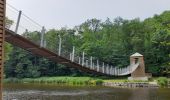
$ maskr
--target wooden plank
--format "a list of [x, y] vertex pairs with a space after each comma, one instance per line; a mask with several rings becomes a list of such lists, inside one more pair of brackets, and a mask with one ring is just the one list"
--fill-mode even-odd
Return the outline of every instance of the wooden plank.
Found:
[[0, 17], [3, 17], [5, 15], [2, 13], [0, 13]]
[[1, 12], [0, 13], [4, 13], [3, 12], [4, 9], [0, 8]]
[[0, 8], [3, 9], [4, 7], [4, 5], [0, 4]]
[[3, 21], [3, 17], [0, 17], [0, 20]]
[[3, 21], [0, 21], [0, 25], [4, 24], [3, 23]]
[[1, 11], [3, 14], [3, 9], [0, 9], [0, 13]]
[[0, 0], [0, 4], [4, 4], [4, 1]]

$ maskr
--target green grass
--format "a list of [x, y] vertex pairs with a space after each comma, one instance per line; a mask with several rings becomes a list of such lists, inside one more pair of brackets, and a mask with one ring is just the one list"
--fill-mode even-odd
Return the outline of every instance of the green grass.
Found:
[[13, 78], [4, 79], [4, 82], [7, 83], [36, 83], [51, 84], [57, 84], [61, 85], [59, 84], [64, 85], [64, 84], [67, 85], [100, 85], [104, 82], [103, 81], [102, 79], [87, 77], [43, 77], [39, 78], [25, 78], [21, 79]]
[[109, 80], [104, 80], [104, 82], [125, 82], [129, 80], [126, 79], [107, 79]]
[[[73, 77], [62, 76], [58, 77], [48, 77], [32, 78], [23, 78], [25, 79], [10, 78], [4, 79], [4, 82], [7, 83], [34, 83], [51, 84], [66, 85], [100, 85], [104, 82], [152, 82], [158, 79], [158, 77], [154, 77], [148, 81], [137, 81], [139, 80], [134, 81], [130, 81], [126, 78], [128, 77], [115, 78], [117, 77], [113, 78], [97, 77], [98, 78], [90, 77]], [[170, 81], [170, 78], [169, 79]]]

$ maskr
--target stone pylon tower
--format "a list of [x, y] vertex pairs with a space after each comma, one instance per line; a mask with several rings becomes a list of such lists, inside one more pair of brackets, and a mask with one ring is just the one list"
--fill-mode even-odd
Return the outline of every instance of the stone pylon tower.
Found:
[[148, 80], [148, 77], [146, 77], [145, 68], [144, 58], [143, 55], [139, 54], [140, 53], [136, 53], [130, 56], [130, 65], [135, 65], [133, 64], [139, 63], [139, 65], [135, 71], [131, 73], [131, 77], [127, 78], [130, 80]]
[[6, 0], [0, 0], [0, 100], [2, 100], [2, 86], [3, 88], [2, 84], [3, 76], [3, 72], [4, 58], [4, 46], [5, 32], [5, 19], [6, 5]]

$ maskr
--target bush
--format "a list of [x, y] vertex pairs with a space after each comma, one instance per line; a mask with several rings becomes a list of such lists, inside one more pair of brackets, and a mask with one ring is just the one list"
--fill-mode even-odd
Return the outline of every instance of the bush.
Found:
[[5, 83], [19, 83], [21, 81], [19, 79], [15, 78], [7, 78], [9, 79], [5, 79], [4, 82]]
[[5, 79], [4, 82], [9, 83], [20, 83], [18, 82], [25, 83], [38, 83], [51, 84], [66, 85], [79, 85], [77, 86], [82, 85], [92, 85], [90, 86], [98, 85], [102, 85], [103, 81], [102, 79], [96, 79], [89, 77], [43, 77], [39, 78], [22, 78], [24, 79], [11, 78]]
[[103, 80], [101, 79], [97, 79], [96, 81], [96, 85], [102, 85], [103, 84]]
[[157, 83], [162, 87], [166, 87], [168, 84], [168, 79], [165, 77], [160, 77], [157, 79]]

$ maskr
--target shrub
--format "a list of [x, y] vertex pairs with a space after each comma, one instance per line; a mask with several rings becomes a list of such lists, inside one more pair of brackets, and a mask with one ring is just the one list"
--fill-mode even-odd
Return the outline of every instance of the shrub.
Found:
[[97, 79], [96, 81], [96, 85], [102, 85], [103, 84], [103, 80], [101, 79]]
[[160, 77], [157, 79], [157, 83], [162, 87], [166, 87], [168, 84], [168, 79], [165, 77]]
[[19, 83], [21, 81], [19, 79], [15, 78], [7, 78], [9, 79], [5, 79], [4, 82], [5, 83]]

